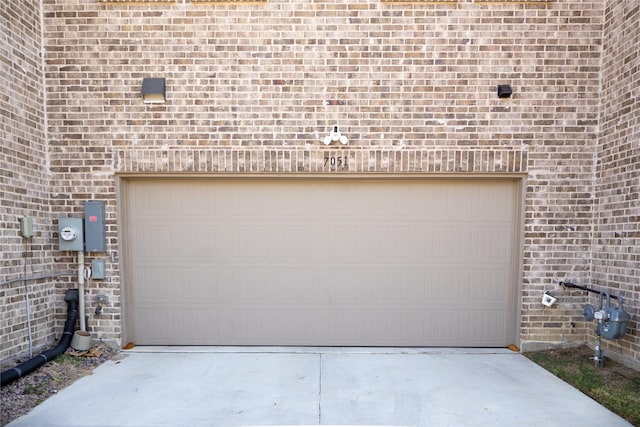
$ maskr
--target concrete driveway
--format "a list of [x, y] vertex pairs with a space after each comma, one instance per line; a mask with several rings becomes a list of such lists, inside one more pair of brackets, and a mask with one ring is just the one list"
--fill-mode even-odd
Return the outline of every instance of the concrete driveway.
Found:
[[456, 349], [268, 348], [153, 348], [135, 348], [119, 361], [109, 361], [95, 370], [93, 375], [83, 378], [37, 407], [29, 414], [11, 423], [9, 427], [106, 426], [230, 426], [323, 425], [420, 426], [426, 427], [455, 426], [562, 426], [601, 427], [630, 426], [630, 424], [520, 355], [506, 350]]

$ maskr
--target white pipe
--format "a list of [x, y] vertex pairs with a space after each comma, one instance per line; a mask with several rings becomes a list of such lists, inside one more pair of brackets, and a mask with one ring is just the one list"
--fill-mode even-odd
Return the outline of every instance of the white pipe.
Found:
[[85, 283], [84, 272], [84, 253], [82, 250], [78, 252], [78, 282], [79, 304], [80, 330], [86, 332], [85, 307], [85, 291], [84, 287]]
[[30, 305], [29, 296], [29, 292], [26, 281], [24, 281], [25, 295], [26, 310], [27, 322], [28, 336], [29, 354], [29, 358], [33, 357], [33, 345], [31, 321]]

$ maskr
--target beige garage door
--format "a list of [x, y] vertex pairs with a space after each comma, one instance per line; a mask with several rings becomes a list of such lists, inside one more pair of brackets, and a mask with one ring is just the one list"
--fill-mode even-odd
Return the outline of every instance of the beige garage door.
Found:
[[127, 283], [128, 305], [127, 328], [130, 338], [138, 344], [181, 345], [452, 346], [506, 346], [515, 339], [514, 227], [517, 186], [514, 180], [304, 179], [264, 179], [130, 180], [126, 186]]

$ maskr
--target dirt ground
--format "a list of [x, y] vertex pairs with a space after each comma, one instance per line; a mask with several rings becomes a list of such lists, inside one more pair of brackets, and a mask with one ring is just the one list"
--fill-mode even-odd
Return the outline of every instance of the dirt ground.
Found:
[[[45, 400], [82, 377], [91, 374], [94, 369], [104, 362], [115, 357], [116, 353], [105, 344], [92, 347], [88, 352], [77, 352], [71, 348], [51, 362], [45, 364], [29, 374], [0, 389], [0, 426], [4, 426], [28, 412]], [[23, 362], [25, 360], [18, 360], [16, 364]]]

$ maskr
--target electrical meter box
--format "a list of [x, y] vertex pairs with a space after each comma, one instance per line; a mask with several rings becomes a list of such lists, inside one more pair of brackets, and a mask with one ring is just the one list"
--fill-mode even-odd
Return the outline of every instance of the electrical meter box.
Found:
[[84, 251], [83, 225], [83, 218], [58, 218], [58, 226], [59, 248], [62, 251]]
[[84, 205], [84, 212], [85, 250], [88, 252], [106, 252], [105, 222], [105, 203], [101, 201], [87, 201]]

